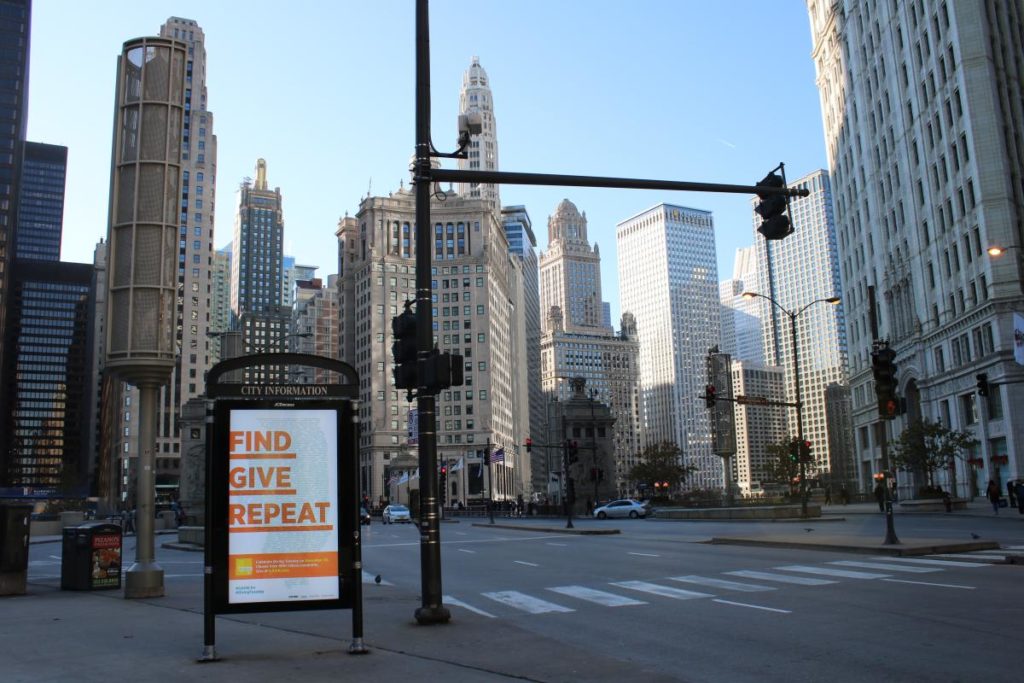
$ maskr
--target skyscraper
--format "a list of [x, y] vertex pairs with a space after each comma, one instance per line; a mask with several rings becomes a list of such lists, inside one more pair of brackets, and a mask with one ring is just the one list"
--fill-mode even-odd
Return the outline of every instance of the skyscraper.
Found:
[[708, 412], [701, 397], [706, 381], [706, 358], [710, 348], [717, 344], [720, 331], [714, 224], [711, 212], [668, 204], [660, 204], [617, 224], [617, 249], [621, 307], [635, 316], [640, 349], [639, 358], [645, 439], [648, 444], [667, 441], [679, 445], [686, 463], [698, 467], [688, 481], [689, 487], [722, 488], [724, 484], [721, 458], [713, 454]]
[[[771, 465], [775, 457], [769, 454], [767, 446], [780, 444], [787, 435], [787, 408], [775, 405], [738, 404], [734, 405], [737, 448], [735, 456], [729, 459], [734, 471], [732, 480], [744, 496], [764, 492], [763, 484], [774, 479]], [[770, 401], [786, 402], [784, 376], [782, 368], [764, 366], [761, 362], [742, 360], [732, 360], [731, 366], [733, 394], [766, 398]]]
[[742, 294], [746, 291], [759, 288], [757, 257], [755, 247], [751, 246], [736, 250], [732, 279], [721, 282], [719, 286], [721, 309], [721, 335], [720, 352], [730, 354], [734, 360], [743, 360], [758, 363], [764, 363], [764, 345], [762, 325], [760, 317], [760, 304], [757, 300], [743, 299]]
[[[844, 305], [847, 313], [857, 463], [862, 487], [871, 485], [871, 474], [882, 466], [882, 436], [897, 436], [910, 422], [925, 417], [974, 434], [980, 443], [957, 463], [957, 495], [970, 495], [990, 479], [1000, 483], [1024, 476], [1024, 386], [1014, 355], [1013, 329], [1024, 329], [1019, 312], [1024, 309], [1024, 167], [1024, 102], [1020, 58], [1024, 51], [1024, 20], [1019, 2], [952, 2], [870, 3], [809, 0], [808, 8], [833, 194]], [[886, 339], [896, 353], [898, 391], [906, 407], [891, 424], [880, 425], [871, 371], [871, 352], [874, 339]], [[978, 397], [975, 388], [977, 374], [988, 379], [988, 397]], [[1014, 248], [992, 259], [985, 251], [992, 245]], [[923, 482], [899, 475], [909, 494]], [[952, 479], [941, 485], [952, 491]]]
[[[0, 26], [0, 100], [0, 167], [0, 368], [4, 364], [6, 317], [10, 265], [13, 258], [13, 233], [16, 220], [19, 167], [17, 162], [21, 157], [21, 147], [24, 142], [27, 128], [29, 61], [29, 47], [31, 32], [31, 0], [0, 0], [0, 9], [5, 20]], [[0, 415], [6, 410], [4, 392], [0, 392]]]
[[66, 147], [26, 141], [24, 145], [15, 239], [14, 258], [21, 259], [56, 262], [60, 260], [65, 184], [68, 151]]
[[[525, 334], [525, 383], [528, 407], [528, 423], [525, 434], [539, 442], [545, 438], [547, 426], [546, 401], [541, 381], [541, 319], [536, 239], [532, 229], [532, 223], [524, 205], [502, 207], [502, 222], [508, 242], [510, 254], [518, 259], [522, 276], [522, 303], [521, 308]], [[538, 459], [543, 457], [539, 450], [531, 456], [532, 487], [534, 491], [543, 490], [544, 467], [538, 465]]]
[[[827, 385], [848, 383], [847, 348], [843, 306], [824, 303], [819, 300], [840, 295], [840, 283], [829, 173], [819, 170], [793, 181], [789, 185], [809, 190], [809, 196], [790, 199], [790, 211], [794, 232], [785, 239], [772, 245], [772, 262], [775, 299], [783, 308], [796, 313], [797, 347], [800, 365], [803, 435], [812, 445], [813, 466], [808, 471], [810, 476], [832, 471], [829, 433], [833, 431], [838, 439], [851, 438], [851, 424], [830, 422], [825, 399]], [[785, 370], [787, 392], [790, 401], [795, 401], [795, 377], [793, 373], [793, 344], [790, 320], [761, 296], [747, 302], [760, 305], [759, 316], [763, 326], [764, 357]], [[748, 290], [767, 295], [773, 291], [768, 272], [764, 238], [754, 229], [755, 249], [759, 257], [758, 283]], [[796, 411], [792, 409], [789, 413], [789, 435], [798, 436]], [[752, 211], [752, 223], [759, 226], [760, 217]]]
[[[245, 180], [239, 187], [232, 252], [231, 308], [242, 334], [243, 344], [250, 353], [287, 350], [287, 338], [290, 328], [291, 310], [282, 305], [283, 277], [283, 209], [280, 188], [268, 189], [266, 162], [260, 158], [257, 163], [255, 181]], [[257, 378], [262, 370], [253, 370]]]
[[[518, 259], [509, 258], [508, 242], [497, 214], [486, 200], [449, 195], [444, 202], [435, 200], [431, 206], [435, 343], [442, 351], [458, 352], [464, 359], [464, 385], [443, 391], [437, 401], [438, 462], [464, 463], [449, 480], [448, 501], [480, 499], [484, 480], [480, 475], [486, 442], [505, 450], [505, 462], [492, 466], [494, 497], [504, 501], [529, 492], [531, 466], [519, 447], [528, 435], [522, 432], [529, 413], [519, 385], [524, 356], [516, 356], [519, 332], [514, 284], [522, 275]], [[346, 218], [339, 223], [340, 296], [342, 359], [353, 366], [364, 380], [360, 392], [360, 488], [375, 501], [393, 494], [388, 482], [393, 474], [416, 468], [415, 442], [409, 443], [409, 411], [416, 405], [392, 385], [392, 320], [415, 295], [415, 194], [404, 187], [386, 197], [365, 196], [354, 219]]]
[[[493, 99], [487, 75], [481, 65], [477, 56], [473, 56], [471, 66], [464, 72], [459, 107], [460, 115], [472, 112], [478, 113], [482, 120], [482, 132], [472, 136], [468, 152], [468, 158], [458, 160], [458, 168], [463, 169], [498, 171], [498, 146]], [[494, 211], [500, 210], [499, 187], [492, 184], [459, 183], [458, 194], [468, 198], [485, 198]]]
[[[623, 316], [621, 335], [615, 335], [613, 329], [605, 324], [601, 293], [600, 250], [588, 242], [586, 217], [569, 199], [564, 199], [549, 218], [547, 250], [540, 257], [542, 333], [540, 347], [542, 388], [549, 398], [564, 402], [573, 396], [570, 379], [583, 378], [586, 382], [586, 398], [607, 405], [613, 417], [612, 434], [614, 473], [608, 472], [608, 479], [620, 495], [629, 495], [628, 476], [642, 448], [639, 365], [635, 322], [629, 312]], [[541, 449], [535, 458], [543, 467], [539, 479], [546, 489], [553, 473], [561, 470], [560, 453]], [[554, 424], [537, 440], [556, 445], [569, 436], [562, 433], [559, 425]]]

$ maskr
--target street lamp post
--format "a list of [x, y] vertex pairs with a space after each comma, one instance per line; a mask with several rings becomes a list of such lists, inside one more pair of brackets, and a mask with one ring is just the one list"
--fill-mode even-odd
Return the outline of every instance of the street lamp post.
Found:
[[794, 404], [796, 410], [800, 491], [801, 499], [801, 517], [807, 517], [806, 461], [804, 455], [804, 435], [802, 413], [802, 405], [799, 361], [796, 323], [799, 316], [811, 306], [820, 302], [836, 305], [840, 302], [840, 298], [833, 296], [812, 301], [796, 311], [791, 311], [785, 308], [770, 296], [750, 291], [742, 293], [742, 298], [749, 299], [756, 297], [764, 298], [786, 315], [790, 320], [795, 400]]

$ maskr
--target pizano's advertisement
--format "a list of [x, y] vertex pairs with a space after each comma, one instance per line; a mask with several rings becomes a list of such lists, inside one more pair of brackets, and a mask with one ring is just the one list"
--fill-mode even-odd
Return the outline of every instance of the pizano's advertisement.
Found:
[[228, 442], [228, 600], [230, 604], [339, 599], [339, 583], [337, 459], [338, 441], [336, 412], [331, 410], [277, 410], [231, 409]]
[[91, 547], [92, 551], [91, 588], [115, 588], [120, 586], [121, 566], [121, 539], [120, 534], [96, 534], [92, 536]]

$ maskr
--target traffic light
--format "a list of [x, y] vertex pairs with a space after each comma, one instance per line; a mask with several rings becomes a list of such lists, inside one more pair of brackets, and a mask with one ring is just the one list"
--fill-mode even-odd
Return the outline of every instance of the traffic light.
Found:
[[463, 386], [464, 376], [463, 356], [456, 354], [442, 353], [434, 349], [423, 364], [423, 382], [424, 392], [428, 394], [436, 394], [445, 389], [455, 386]]
[[799, 462], [800, 452], [800, 442], [796, 440], [790, 441], [789, 456], [790, 461], [795, 462]]
[[707, 384], [705, 388], [705, 396], [704, 394], [706, 408], [710, 409], [715, 407], [716, 399], [716, 390], [715, 386], [711, 384]]
[[[780, 240], [791, 234], [792, 230], [789, 218], [785, 213], [787, 209], [787, 197], [783, 194], [757, 192], [761, 202], [755, 207], [755, 211], [762, 217], [762, 223], [757, 229], [767, 240]], [[777, 188], [786, 188], [782, 175], [772, 172], [759, 182], [757, 186]]]
[[884, 419], [895, 419], [898, 406], [898, 398], [896, 394], [897, 383], [896, 374], [897, 365], [895, 363], [896, 352], [884, 343], [872, 352], [872, 367], [875, 383], [875, 387], [878, 403], [878, 415]]
[[598, 473], [598, 468], [594, 467], [593, 466], [590, 470], [590, 481], [597, 481]]
[[799, 448], [799, 457], [801, 462], [808, 463], [813, 461], [811, 451], [811, 441], [804, 441], [802, 442], [798, 442]]
[[566, 450], [569, 464], [577, 463], [578, 459], [578, 442], [574, 440], [566, 440]]
[[533, 441], [532, 443], [532, 438], [527, 438], [525, 441], [525, 446], [527, 454], [532, 452]]
[[416, 316], [407, 301], [405, 311], [392, 319], [392, 330], [393, 334], [392, 355], [395, 366], [392, 370], [396, 388], [411, 390], [417, 388], [417, 352], [416, 333], [417, 323]]
[[446, 504], [447, 500], [447, 466], [442, 465], [440, 469], [438, 484], [439, 482], [440, 499], [442, 506]]
[[977, 383], [977, 392], [980, 397], [989, 397], [989, 387], [988, 378], [986, 373], [981, 373], [976, 375]]

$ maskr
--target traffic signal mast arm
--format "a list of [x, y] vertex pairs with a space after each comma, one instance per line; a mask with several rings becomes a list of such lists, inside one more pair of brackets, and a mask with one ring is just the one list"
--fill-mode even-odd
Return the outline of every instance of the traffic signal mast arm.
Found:
[[[713, 399], [714, 402], [722, 401], [725, 402], [733, 402], [742, 405], [773, 406], [782, 406], [795, 407], [798, 403], [792, 402], [772, 400], [762, 397], [739, 395], [732, 397], [720, 397], [716, 395]], [[701, 394], [697, 397], [709, 401], [707, 394]], [[714, 404], [707, 406], [710, 408]]]

